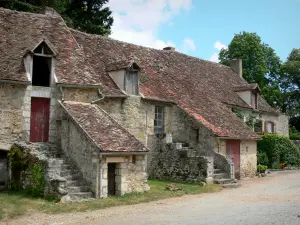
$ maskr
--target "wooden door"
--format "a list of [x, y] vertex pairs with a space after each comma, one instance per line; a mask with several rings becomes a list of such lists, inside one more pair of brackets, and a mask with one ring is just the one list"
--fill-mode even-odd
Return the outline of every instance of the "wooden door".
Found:
[[116, 191], [116, 185], [115, 178], [116, 174], [115, 173], [116, 167], [116, 163], [108, 163], [108, 177], [107, 175], [108, 179], [108, 195], [115, 195]]
[[235, 173], [235, 178], [238, 179], [240, 178], [240, 141], [238, 140], [227, 140], [226, 143], [226, 151], [227, 157], [231, 159], [234, 165]]
[[31, 101], [31, 108], [30, 129], [30, 142], [48, 142], [49, 132], [49, 126], [50, 106], [50, 99], [42, 98], [32, 98]]

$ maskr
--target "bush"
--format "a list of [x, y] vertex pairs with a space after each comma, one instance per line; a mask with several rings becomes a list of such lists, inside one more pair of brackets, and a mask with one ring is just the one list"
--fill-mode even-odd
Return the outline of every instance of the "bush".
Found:
[[280, 165], [280, 163], [286, 163], [292, 166], [299, 166], [300, 162], [300, 151], [292, 141], [288, 138], [284, 136], [273, 134], [267, 134], [263, 136], [262, 140], [258, 142], [258, 163], [261, 164], [267, 164], [269, 168], [272, 168], [277, 166], [275, 165]]
[[291, 140], [300, 140], [300, 132], [296, 130], [296, 128], [295, 127], [291, 127], [289, 130], [289, 135]]
[[265, 172], [268, 168], [268, 166], [264, 165], [260, 165], [260, 163], [257, 167], [257, 172], [261, 173], [265, 173]]

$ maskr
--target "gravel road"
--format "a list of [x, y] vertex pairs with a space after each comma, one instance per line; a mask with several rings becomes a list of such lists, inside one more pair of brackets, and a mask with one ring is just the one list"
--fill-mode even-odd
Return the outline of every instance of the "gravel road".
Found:
[[257, 178], [241, 181], [241, 187], [236, 189], [225, 189], [220, 192], [190, 196], [187, 196], [131, 206], [124, 206], [82, 213], [72, 213], [56, 215], [36, 214], [28, 215], [15, 220], [10, 221], [5, 224], [15, 224], [19, 225], [32, 224], [62, 225], [69, 224], [90, 224], [113, 225], [158, 225], [162, 224], [175, 225], [200, 225], [204, 224], [213, 225], [285, 225], [300, 225], [300, 193], [300, 171], [283, 171], [281, 172], [275, 172], [265, 178]]

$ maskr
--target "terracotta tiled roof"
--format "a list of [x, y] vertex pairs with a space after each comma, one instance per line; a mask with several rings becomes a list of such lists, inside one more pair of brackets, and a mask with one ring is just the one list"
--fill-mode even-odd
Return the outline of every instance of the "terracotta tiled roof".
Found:
[[45, 39], [57, 53], [55, 63], [55, 72], [58, 82], [64, 84], [75, 84], [79, 85], [100, 84], [105, 85], [103, 92], [110, 95], [122, 95], [122, 93], [112, 81], [111, 78], [102, 73], [95, 73], [93, 67], [90, 66], [90, 62], [87, 58], [70, 31], [61, 17], [21, 12], [0, 8], [0, 80], [28, 81], [24, 68], [23, 57], [38, 44]]
[[105, 67], [112, 61], [118, 61], [127, 58], [129, 54], [134, 55], [135, 62], [141, 67], [140, 91], [146, 98], [159, 99], [163, 99], [175, 102], [190, 115], [212, 130], [217, 136], [247, 139], [255, 139], [259, 137], [253, 132], [233, 113], [222, 103], [229, 104], [251, 109], [253, 108], [246, 103], [232, 90], [237, 86], [249, 85], [246, 81], [242, 79], [228, 67], [208, 61], [182, 54], [175, 51], [158, 50], [134, 45], [95, 35], [91, 35], [73, 30], [73, 34], [77, 41], [82, 45], [86, 55], [92, 60], [91, 64], [97, 73], [103, 72]]
[[64, 109], [94, 142], [103, 152], [146, 152], [149, 150], [131, 134], [120, 125], [105, 112], [96, 105], [74, 102], [64, 102], [62, 104]]

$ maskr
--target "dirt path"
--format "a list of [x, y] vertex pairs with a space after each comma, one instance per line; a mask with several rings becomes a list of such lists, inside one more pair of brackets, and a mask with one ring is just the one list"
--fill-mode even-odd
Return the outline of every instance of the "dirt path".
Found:
[[62, 225], [69, 224], [131, 225], [168, 224], [185, 224], [233, 225], [237, 224], [262, 225], [275, 224], [300, 225], [300, 219], [298, 216], [300, 213], [300, 171], [285, 171], [283, 172], [276, 172], [265, 178], [256, 178], [248, 180], [242, 182], [242, 187], [235, 189], [229, 189], [216, 193], [187, 196], [131, 206], [124, 206], [82, 213], [72, 213], [56, 215], [36, 214], [26, 216], [6, 223], [19, 225], [32, 224]]

